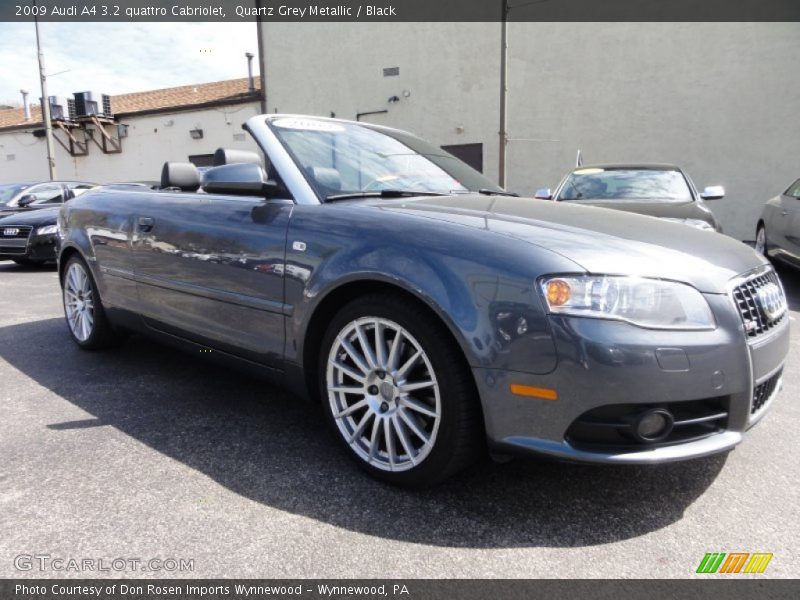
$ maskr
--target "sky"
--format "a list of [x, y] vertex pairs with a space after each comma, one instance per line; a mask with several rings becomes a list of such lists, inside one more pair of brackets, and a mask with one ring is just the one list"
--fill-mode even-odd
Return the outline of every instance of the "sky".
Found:
[[[247, 62], [244, 54], [249, 51], [257, 56], [253, 61], [254, 71], [258, 75], [256, 23], [63, 23], [40, 22], [40, 32], [45, 58], [49, 95], [71, 96], [76, 91], [94, 91], [114, 95], [123, 93], [243, 77], [247, 76]], [[34, 23], [4, 23], [0, 27], [0, 104], [21, 105], [20, 89], [28, 89], [32, 103], [37, 103], [41, 95], [39, 82]]]

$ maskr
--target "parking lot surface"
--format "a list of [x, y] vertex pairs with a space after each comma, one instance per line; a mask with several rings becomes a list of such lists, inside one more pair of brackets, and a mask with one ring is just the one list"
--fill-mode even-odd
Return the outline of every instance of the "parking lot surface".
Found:
[[[770, 552], [775, 555], [764, 576], [796, 577], [800, 566], [800, 461], [797, 456], [797, 432], [800, 421], [800, 273], [779, 270], [789, 295], [794, 330], [783, 392], [765, 418], [732, 454], [660, 466], [587, 466], [524, 459], [498, 465], [488, 461], [440, 487], [424, 491], [397, 490], [368, 478], [340, 451], [319, 410], [266, 383], [135, 336], [119, 349], [102, 353], [80, 351], [67, 336], [55, 268], [26, 268], [0, 261], [0, 577], [362, 577], [692, 577], [705, 552]], [[194, 570], [169, 572], [137, 569], [111, 572], [40, 571], [35, 560], [30, 571], [18, 571], [20, 554], [67, 559], [190, 559]]]

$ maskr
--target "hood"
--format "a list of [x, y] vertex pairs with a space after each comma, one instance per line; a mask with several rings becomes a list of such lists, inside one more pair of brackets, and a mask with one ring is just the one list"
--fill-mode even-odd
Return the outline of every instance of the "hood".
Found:
[[633, 213], [597, 207], [520, 198], [495, 196], [461, 195], [442, 197], [428, 197], [381, 204], [382, 209], [410, 212], [420, 216], [487, 230], [547, 249], [571, 260], [590, 273], [649, 276], [686, 282], [707, 293], [725, 293], [730, 279], [764, 265], [767, 261], [748, 246], [727, 236]]
[[41, 210], [49, 209], [50, 207], [43, 208], [40, 206], [11, 207], [4, 206], [0, 206], [0, 217], [27, 212]]
[[61, 205], [56, 207], [16, 212], [8, 216], [3, 216], [0, 220], [0, 226], [23, 225], [28, 225], [33, 227], [56, 224]]
[[593, 206], [635, 213], [662, 218], [678, 218], [682, 219], [689, 218], [703, 220], [714, 226], [715, 222], [712, 212], [699, 202], [650, 201], [640, 202], [632, 201], [596, 200], [591, 199], [575, 201], [560, 201], [582, 206]]

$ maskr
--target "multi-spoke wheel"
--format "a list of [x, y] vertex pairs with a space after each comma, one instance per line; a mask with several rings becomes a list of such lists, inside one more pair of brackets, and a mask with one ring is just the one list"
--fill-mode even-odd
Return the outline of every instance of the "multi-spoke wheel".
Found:
[[767, 255], [767, 239], [765, 226], [763, 224], [759, 224], [757, 231], [754, 249], [760, 254], [766, 257]]
[[463, 466], [481, 444], [482, 434], [477, 426], [480, 420], [471, 377], [457, 348], [448, 337], [446, 330], [424, 308], [383, 295], [358, 300], [345, 307], [333, 321], [326, 337], [320, 362], [321, 386], [326, 396], [326, 407], [340, 437], [361, 465], [379, 477], [396, 483], [429, 484], [445, 478]]
[[120, 337], [112, 328], [108, 322], [95, 284], [86, 264], [82, 259], [75, 255], [69, 259], [64, 268], [62, 282], [64, 310], [70, 333], [75, 341], [82, 347], [88, 349], [98, 349], [110, 346], [119, 341]]

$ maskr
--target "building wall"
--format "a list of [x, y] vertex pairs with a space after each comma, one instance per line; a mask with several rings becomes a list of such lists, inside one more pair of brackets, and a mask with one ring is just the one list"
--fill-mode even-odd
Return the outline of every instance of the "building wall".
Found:
[[[508, 188], [530, 196], [537, 187], [553, 187], [574, 164], [576, 152], [581, 148], [585, 162], [673, 162], [684, 166], [699, 187], [720, 183], [726, 187], [727, 197], [710, 205], [729, 234], [740, 239], [752, 239], [757, 217], [766, 198], [779, 193], [800, 175], [798, 154], [800, 79], [793, 76], [800, 61], [800, 23], [510, 23], [509, 32]], [[486, 175], [497, 177], [500, 28], [499, 23], [393, 24], [264, 24], [266, 74], [269, 110], [355, 118], [355, 112], [384, 109], [390, 112], [366, 119], [408, 129], [440, 145], [483, 142]], [[382, 67], [400, 66], [400, 77], [382, 77]], [[386, 101], [395, 94], [402, 99], [393, 105]]]
[[[73, 157], [55, 141], [57, 179], [84, 180], [101, 183], [138, 180], [159, 180], [163, 163], [167, 161], [187, 161], [189, 155], [212, 153], [219, 147], [257, 150], [257, 146], [241, 126], [248, 118], [260, 112], [258, 102], [195, 110], [122, 118], [121, 122], [128, 125], [128, 137], [122, 139], [122, 152], [118, 154], [104, 154], [98, 146], [90, 142], [88, 156]], [[29, 129], [10, 132], [0, 132], [0, 181], [48, 179], [46, 144], [44, 138], [34, 138], [31, 131], [42, 127], [38, 124]], [[204, 134], [202, 139], [195, 140], [190, 137], [189, 130], [201, 128]], [[56, 129], [53, 133], [64, 140], [64, 133]]]

